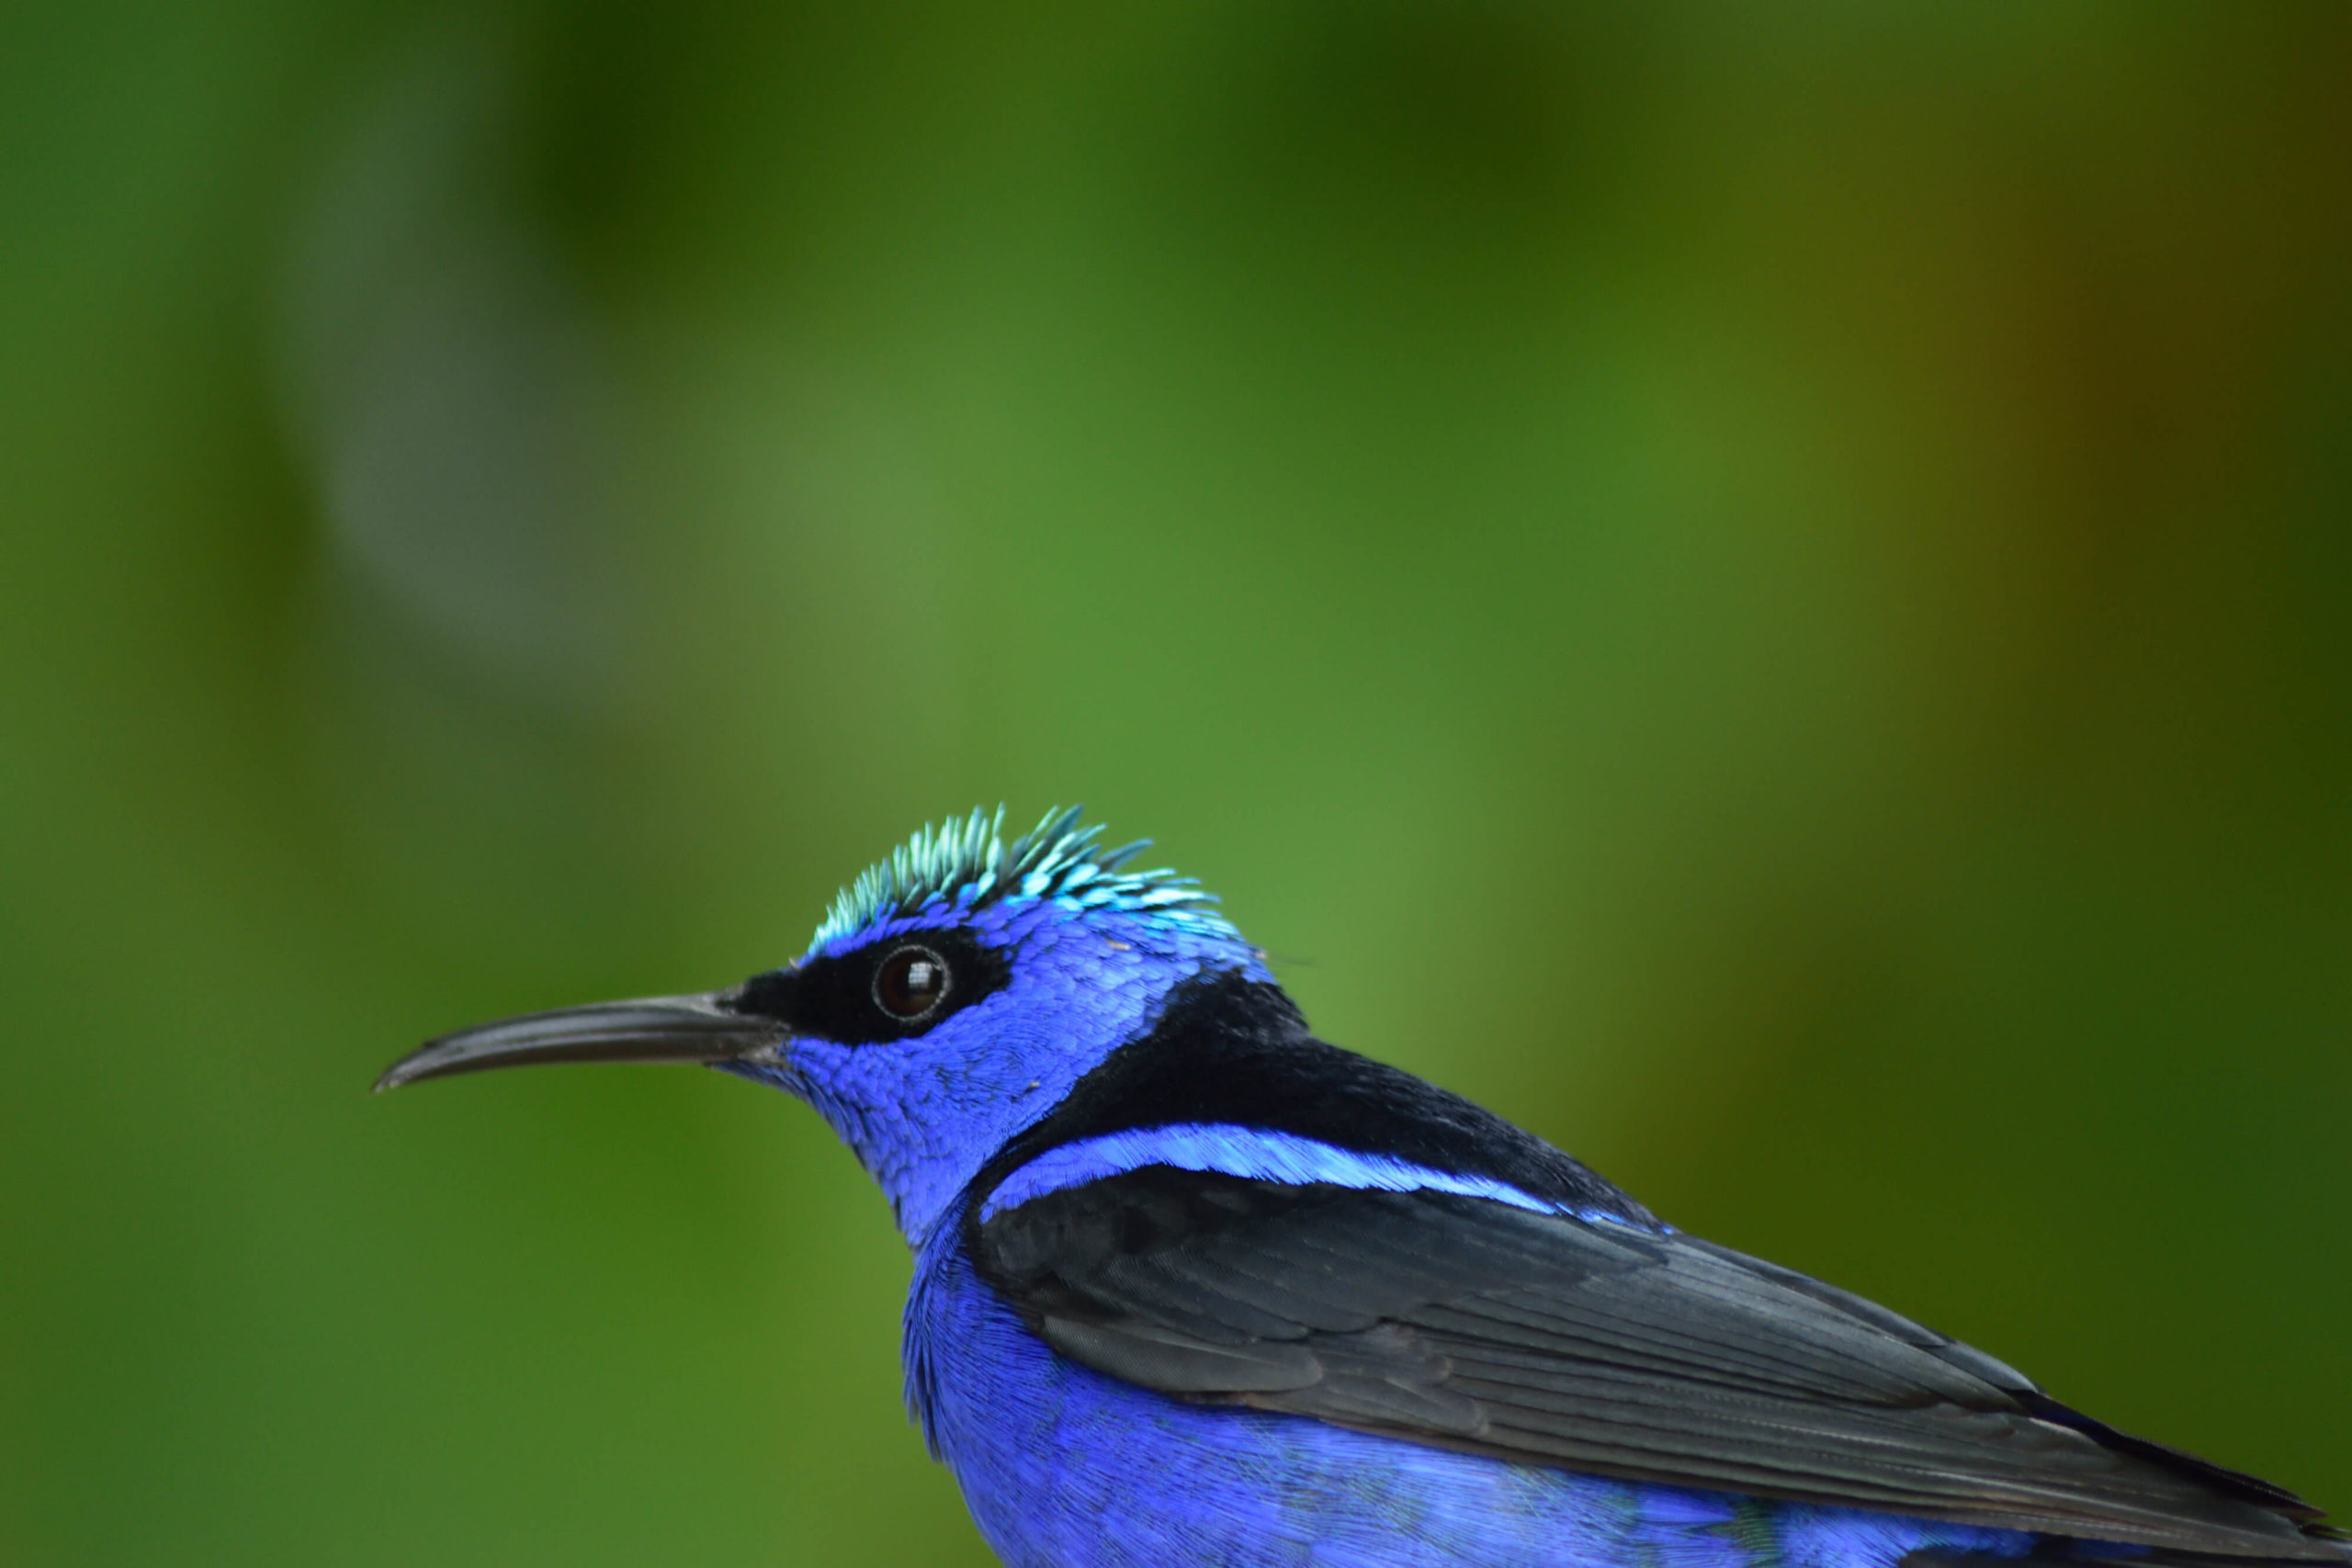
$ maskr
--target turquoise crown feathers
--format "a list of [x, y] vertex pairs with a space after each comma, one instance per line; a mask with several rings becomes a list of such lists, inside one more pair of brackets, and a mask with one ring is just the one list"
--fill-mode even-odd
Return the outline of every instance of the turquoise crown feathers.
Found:
[[1001, 835], [1004, 808], [977, 808], [964, 819], [950, 818], [936, 829], [927, 825], [886, 860], [868, 868], [837, 897], [813, 940], [820, 946], [845, 938], [885, 919], [911, 916], [937, 903], [967, 911], [998, 902], [1065, 899], [1075, 908], [1148, 912], [1205, 935], [1238, 935], [1227, 920], [1209, 908], [1216, 897], [1168, 868], [1127, 872], [1125, 863], [1151, 843], [1144, 839], [1109, 849], [1098, 846], [1102, 825], [1079, 826], [1082, 807], [1050, 809], [1035, 829], [1005, 846]]

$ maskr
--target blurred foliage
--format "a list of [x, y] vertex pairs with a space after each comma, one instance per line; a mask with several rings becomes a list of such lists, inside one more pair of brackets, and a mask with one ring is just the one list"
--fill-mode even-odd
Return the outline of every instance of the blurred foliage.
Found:
[[368, 1098], [372, 1072], [427, 1032], [542, 1004], [724, 984], [797, 952], [831, 889], [927, 817], [1080, 797], [1221, 891], [1329, 1035], [1468, 1090], [1582, 1154], [1686, 1227], [1813, 1270], [1984, 1345], [2100, 1415], [2349, 1507], [2352, 999], [2352, 15], [2339, 5], [1678, 7], [1222, 3], [1135, 7], [44, 4], [17, 0], [0, 37], [0, 970], [13, 1010], [0, 1113], [0, 1557], [24, 1563], [982, 1562], [957, 1499], [899, 1412], [895, 1313], [907, 1266], [877, 1197], [805, 1111], [716, 1077], [637, 1068], [513, 1075]]

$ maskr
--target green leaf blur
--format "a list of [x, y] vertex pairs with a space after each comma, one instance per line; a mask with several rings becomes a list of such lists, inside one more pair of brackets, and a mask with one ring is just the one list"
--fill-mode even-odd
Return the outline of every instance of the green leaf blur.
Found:
[[0, 969], [10, 1012], [0, 1107], [0, 1559], [28, 1564], [983, 1563], [987, 1556], [898, 1406], [897, 1308], [908, 1265], [878, 1198], [808, 1113], [711, 1074], [571, 1068], [367, 1094], [372, 1074], [427, 1033], [535, 1006], [727, 984], [797, 953], [833, 890], [923, 820], [1001, 798], [1018, 818], [1073, 797], [1221, 893], [1329, 1038], [1435, 1076], [1576, 1150], [1683, 1226], [1820, 1274], [1986, 1347], [2102, 1416], [2352, 1508], [2352, 12], [2339, 5], [1732, 7], [1234, 3], [1135, 6], [420, 6], [18, 1], [0, 11]]

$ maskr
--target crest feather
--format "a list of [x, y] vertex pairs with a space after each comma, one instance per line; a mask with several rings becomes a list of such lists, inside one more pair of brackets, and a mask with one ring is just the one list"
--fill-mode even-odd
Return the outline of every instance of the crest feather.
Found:
[[1030, 831], [1006, 846], [1001, 840], [1002, 806], [992, 812], [978, 807], [964, 819], [950, 818], [935, 829], [927, 825], [883, 861], [868, 868], [837, 897], [813, 941], [820, 946], [852, 935], [883, 920], [910, 916], [938, 902], [967, 911], [999, 902], [1067, 899], [1079, 908], [1145, 912], [1205, 934], [1236, 934], [1229, 923], [1207, 907], [1217, 901], [1193, 880], [1164, 868], [1131, 872], [1123, 868], [1151, 841], [1142, 839], [1107, 850], [1098, 847], [1102, 825], [1079, 825], [1083, 807], [1054, 808]]

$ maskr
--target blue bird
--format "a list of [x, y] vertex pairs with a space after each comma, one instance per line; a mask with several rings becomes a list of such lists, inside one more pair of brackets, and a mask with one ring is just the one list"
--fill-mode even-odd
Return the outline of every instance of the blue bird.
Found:
[[780, 1089], [813, 1105], [883, 1189], [917, 1260], [902, 1327], [906, 1400], [933, 1454], [951, 1469], [985, 1540], [1013, 1568], [1312, 1564], [1321, 1568], [1907, 1568], [2001, 1559], [2213, 1568], [2352, 1561], [2352, 1546], [2294, 1494], [2083, 1416], [2002, 1362], [1841, 1290], [1679, 1232], [1567, 1155], [1458, 1096], [1317, 1040], [1254, 950], [1190, 878], [1126, 867], [1142, 844], [1108, 850], [1068, 810], [1005, 846], [999, 810], [922, 832], [842, 894], [799, 960], [728, 990], [542, 1013], [444, 1036], [392, 1066], [378, 1086], [519, 1064], [597, 1060], [695, 1062]]

